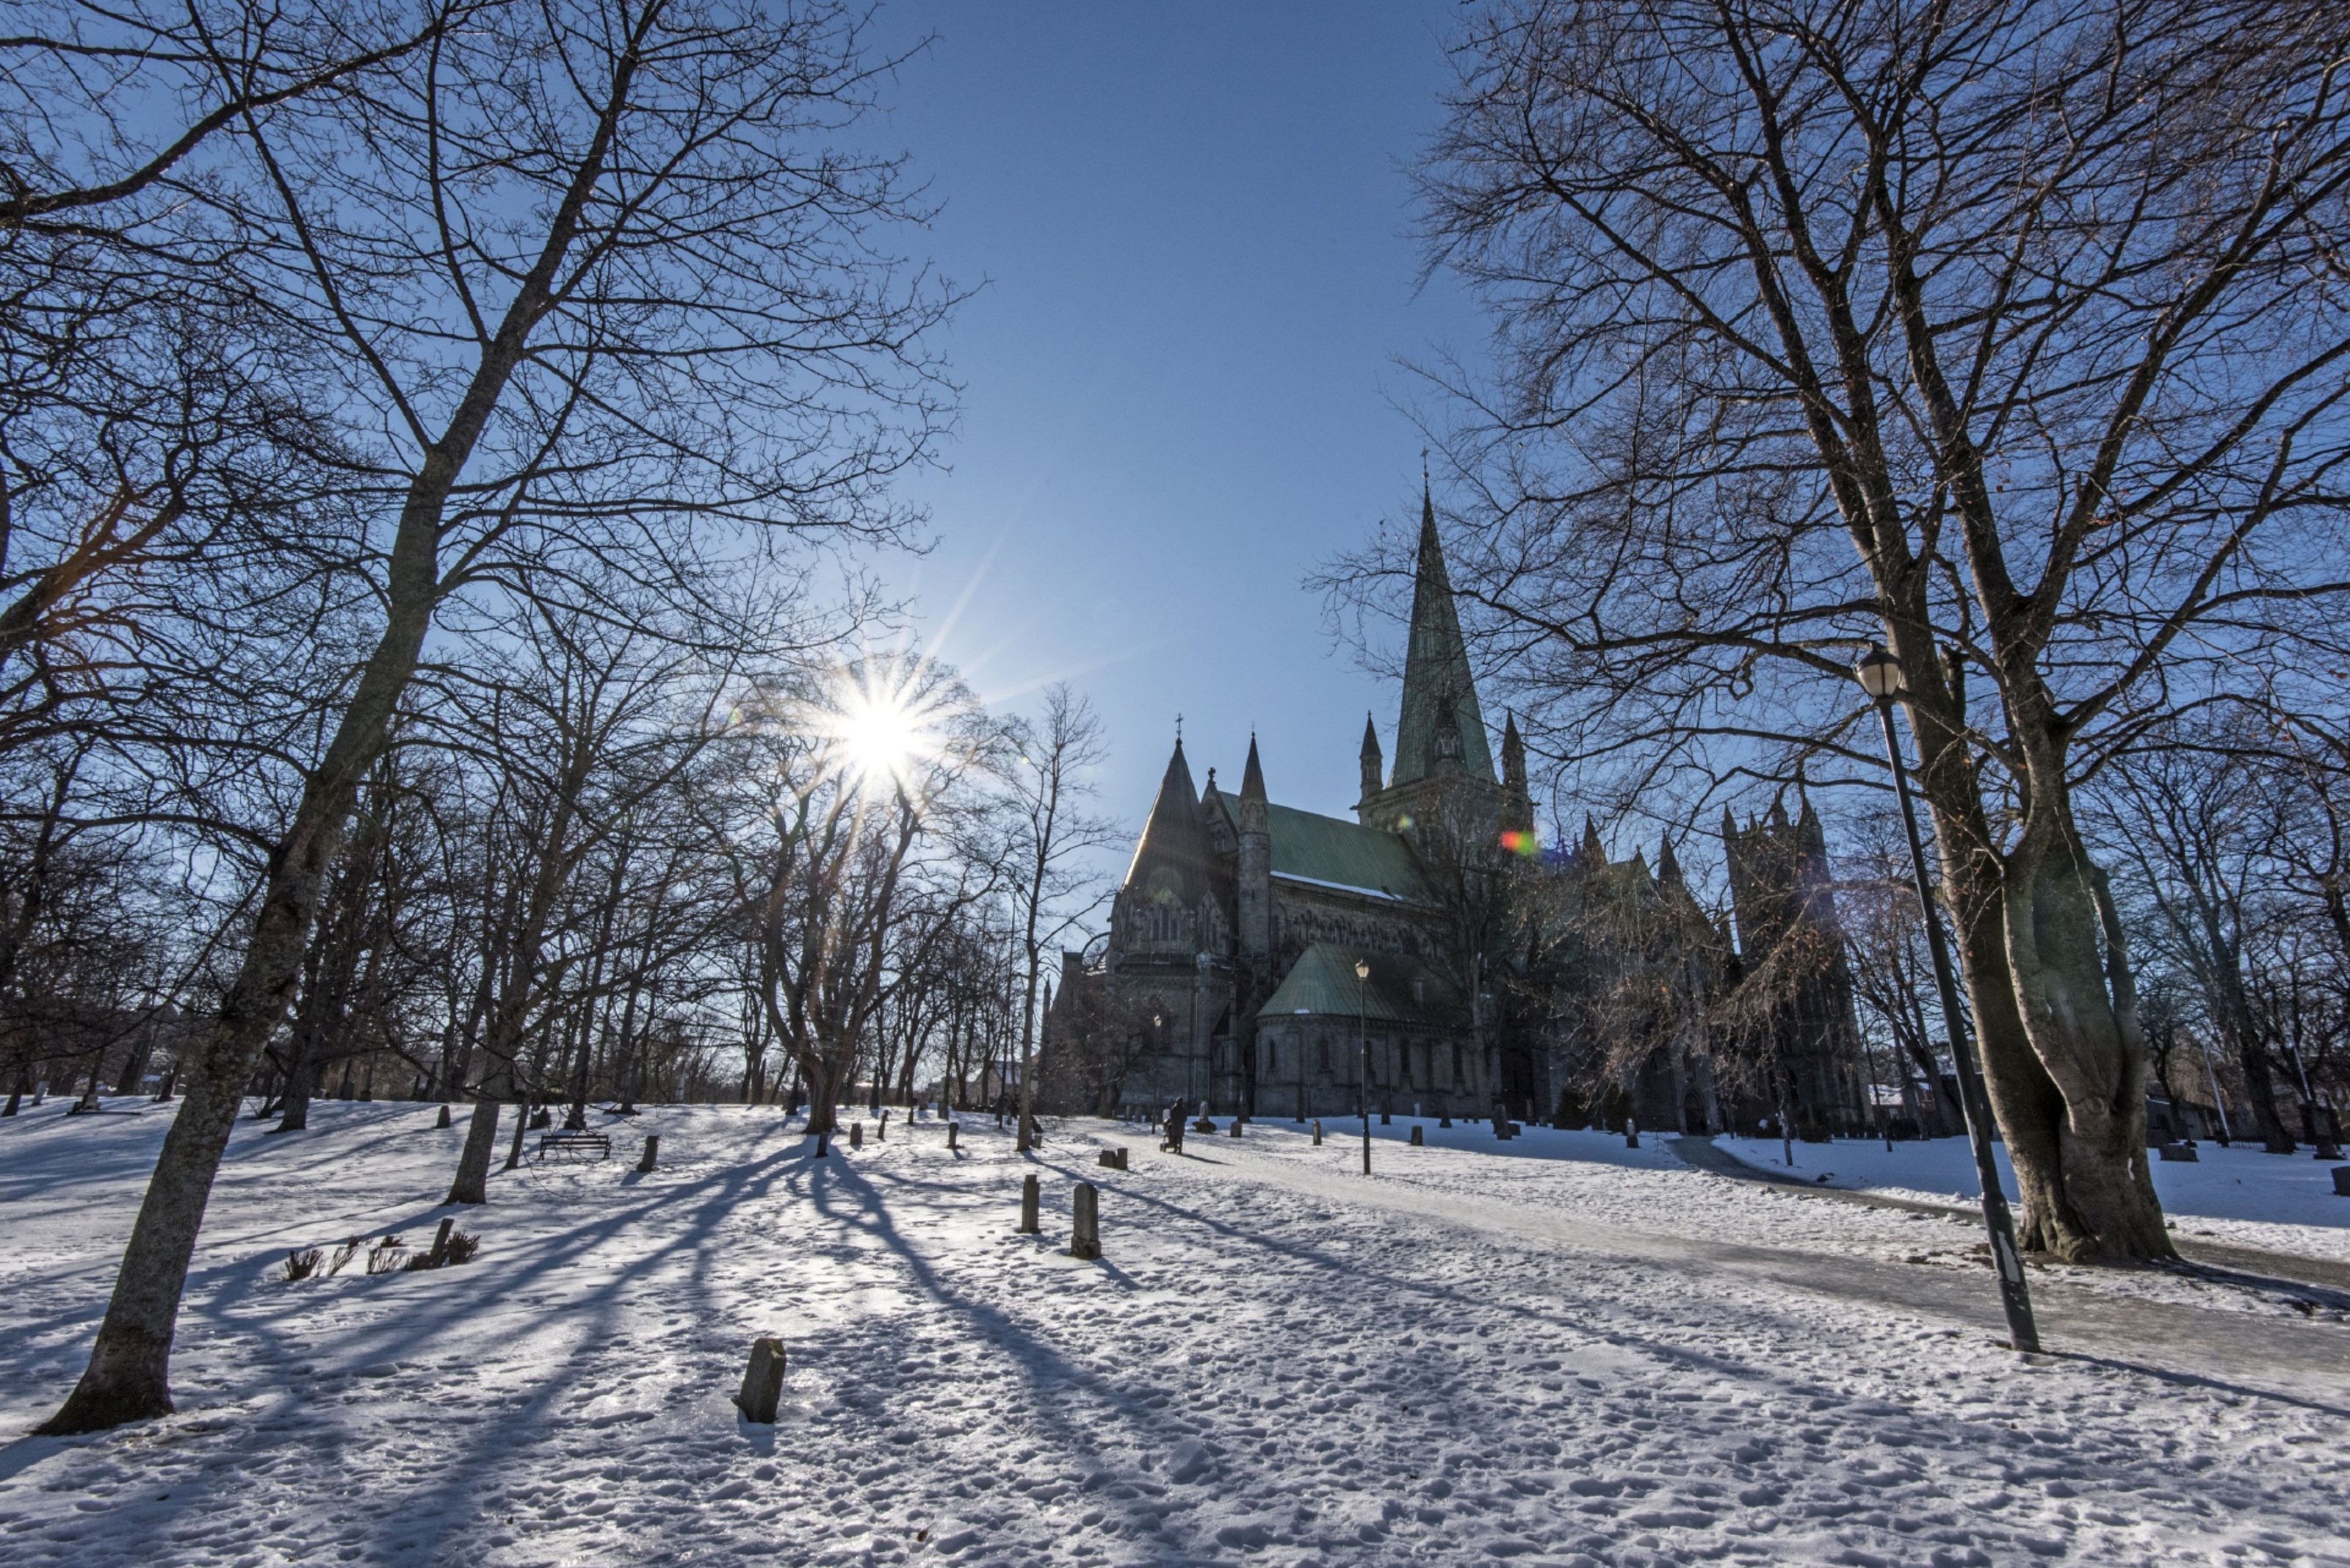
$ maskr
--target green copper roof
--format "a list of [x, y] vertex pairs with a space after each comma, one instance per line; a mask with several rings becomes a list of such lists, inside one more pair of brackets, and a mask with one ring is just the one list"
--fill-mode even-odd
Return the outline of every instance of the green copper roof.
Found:
[[1422, 525], [1391, 786], [1423, 779], [1436, 771], [1441, 712], [1449, 699], [1460, 740], [1460, 766], [1469, 777], [1498, 783], [1432, 511], [1432, 500], [1424, 493]]
[[[1405, 840], [1398, 835], [1272, 803], [1267, 805], [1272, 871], [1274, 876], [1408, 902], [1431, 905], [1435, 900]], [[1239, 798], [1221, 789], [1211, 792], [1208, 801], [1237, 825]]]
[[[1456, 1022], [1461, 1012], [1459, 992], [1440, 973], [1419, 961], [1398, 955], [1366, 954], [1330, 944], [1316, 943], [1308, 947], [1258, 1012], [1261, 1021], [1301, 1013], [1361, 1018], [1373, 1023], [1445, 1023]], [[1355, 973], [1357, 961], [1367, 960], [1372, 971], [1367, 982]]]

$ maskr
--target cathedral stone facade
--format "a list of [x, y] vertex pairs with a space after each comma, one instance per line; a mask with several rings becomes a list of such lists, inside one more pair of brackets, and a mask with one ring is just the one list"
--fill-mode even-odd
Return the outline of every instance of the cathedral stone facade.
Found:
[[[1255, 736], [1236, 793], [1194, 780], [1180, 735], [1113, 905], [1106, 947], [1094, 966], [1069, 953], [1046, 1023], [1047, 1052], [1095, 1035], [1092, 1055], [1116, 1064], [1098, 1083], [1099, 1107], [1158, 1108], [1183, 1100], [1207, 1113], [1305, 1118], [1350, 1115], [1360, 1103], [1383, 1113], [1542, 1119], [1607, 1100], [1648, 1126], [1725, 1127], [1753, 1118], [1762, 1096], [1720, 1086], [1708, 1031], [1616, 1019], [1640, 1035], [1635, 1050], [1607, 1033], [1615, 1014], [1576, 1002], [1624, 979], [1596, 957], [1586, 918], [1596, 901], [1639, 908], [1649, 944], [1664, 932], [1664, 968], [1687, 987], [1692, 1019], [1738, 978], [1726, 932], [1705, 919], [1666, 848], [1653, 875], [1639, 859], [1610, 866], [1593, 832], [1572, 854], [1538, 853], [1523, 751], [1513, 718], [1504, 724], [1497, 772], [1431, 512], [1425, 501], [1393, 766], [1367, 720], [1353, 820], [1273, 803]], [[1772, 1027], [1804, 1034], [1781, 1052], [1800, 1077], [1789, 1092], [1839, 1128], [1858, 1119], [1857, 1033], [1840, 952], [1801, 999], [1773, 1014]], [[1774, 941], [1799, 915], [1834, 932], [1823, 851], [1809, 862], [1762, 826], [1730, 841], [1738, 918], [1778, 921]], [[1575, 940], [1543, 940], [1545, 923], [1575, 931]]]

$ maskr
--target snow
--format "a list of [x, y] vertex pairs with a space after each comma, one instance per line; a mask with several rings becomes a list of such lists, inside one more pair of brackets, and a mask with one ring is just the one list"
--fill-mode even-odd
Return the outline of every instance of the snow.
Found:
[[[429, 1239], [463, 1135], [415, 1105], [321, 1104], [303, 1136], [241, 1123], [212, 1204], [174, 1360], [179, 1415], [80, 1440], [24, 1437], [77, 1375], [170, 1108], [118, 1101], [123, 1114], [68, 1120], [48, 1106], [0, 1126], [0, 1560], [9, 1563], [2350, 1563], [2350, 1334], [2339, 1314], [2171, 1301], [2034, 1271], [2049, 1356], [2020, 1357], [1997, 1345], [1988, 1272], [1963, 1262], [1907, 1262], [1975, 1240], [1963, 1221], [1861, 1207], [1694, 1171], [1659, 1142], [1536, 1129], [1498, 1145], [1488, 1127], [1379, 1127], [1371, 1179], [1343, 1122], [1319, 1149], [1286, 1121], [1191, 1139], [1176, 1158], [1142, 1129], [1073, 1121], [1029, 1163], [986, 1118], [966, 1117], [960, 1157], [928, 1121], [820, 1162], [771, 1108], [659, 1108], [620, 1126], [612, 1161], [496, 1175], [489, 1205], [463, 1214], [484, 1251], [463, 1268], [281, 1282], [286, 1250], [359, 1235]], [[773, 1428], [746, 1425], [729, 1403], [754, 1337], [775, 1333], [790, 1347], [784, 1406]], [[1080, 1179], [1100, 1186], [1105, 1259], [1066, 1256], [1069, 1189]], [[1015, 1236], [1019, 1179], [1045, 1178], [1045, 1235]], [[631, 1170], [640, 1132], [661, 1135], [660, 1169]], [[1131, 1172], [1097, 1168], [1098, 1143], [1129, 1146]]]
[[[2169, 1219], [2179, 1232], [2266, 1250], [2350, 1262], [2350, 1199], [2334, 1191], [2331, 1162], [2315, 1161], [2306, 1151], [2290, 1157], [2267, 1154], [2254, 1146], [2199, 1143], [2197, 1162], [2166, 1161], [2148, 1152], [2155, 1186]], [[1841, 1140], [1824, 1145], [1796, 1143], [1793, 1172], [1783, 1165], [1783, 1145], [1777, 1140], [1716, 1138], [1715, 1144], [1752, 1165], [1812, 1180], [1825, 1173], [1831, 1187], [1919, 1200], [1973, 1204], [1981, 1192], [1967, 1139], [1956, 1137], [1897, 1143], [1889, 1153], [1880, 1140]], [[2003, 1144], [1992, 1149], [2004, 1189], [2012, 1199], [2018, 1190]]]

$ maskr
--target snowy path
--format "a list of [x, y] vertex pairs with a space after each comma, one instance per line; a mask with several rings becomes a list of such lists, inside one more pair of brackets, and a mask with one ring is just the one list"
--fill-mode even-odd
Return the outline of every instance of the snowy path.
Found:
[[[9, 1563], [2350, 1563], [2350, 1428], [2338, 1410], [2350, 1327], [2245, 1292], [2212, 1306], [2147, 1289], [2035, 1277], [2054, 1341], [2095, 1345], [2098, 1358], [2022, 1360], [1991, 1345], [1993, 1311], [1961, 1225], [1767, 1192], [1573, 1135], [1414, 1150], [1383, 1140], [1377, 1179], [1347, 1174], [1356, 1151], [1272, 1126], [1164, 1157], [1133, 1130], [1073, 1124], [1045, 1158], [1046, 1235], [1012, 1235], [1022, 1161], [982, 1122], [954, 1158], [931, 1125], [819, 1163], [764, 1110], [660, 1110], [663, 1168], [646, 1178], [612, 1164], [497, 1177], [476, 1263], [434, 1273], [276, 1282], [285, 1247], [356, 1231], [426, 1234], [462, 1131], [432, 1131], [429, 1108], [326, 1106], [316, 1133], [288, 1141], [240, 1127], [199, 1258], [177, 1360], [182, 1415], [89, 1440], [0, 1438], [0, 1560]], [[0, 1428], [19, 1435], [62, 1395], [85, 1348], [163, 1119], [150, 1114], [76, 1126], [48, 1115], [0, 1128]], [[743, 1426], [727, 1403], [751, 1337], [774, 1331], [792, 1348], [785, 1407], [774, 1430]], [[1070, 1182], [1101, 1186], [1106, 1261], [1063, 1256]], [[1134, 1149], [1130, 1173], [1092, 1168], [1096, 1137]]]

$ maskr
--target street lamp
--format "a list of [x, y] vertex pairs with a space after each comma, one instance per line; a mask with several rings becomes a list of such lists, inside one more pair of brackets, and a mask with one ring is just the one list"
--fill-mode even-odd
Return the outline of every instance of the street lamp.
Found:
[[2012, 1223], [1992, 1155], [1989, 1100], [1960, 1009], [1953, 971], [1931, 891], [1928, 865], [1894, 720], [1894, 701], [1907, 691], [1900, 661], [1879, 645], [1856, 664], [1854, 676], [1878, 710], [1888, 759], [1908, 834], [1916, 884], [1982, 1193], [1982, 1210], [2012, 1347], [2019, 1352], [2038, 1352], [2039, 1342]]
[[1360, 1070], [1358, 1074], [1358, 1110], [1362, 1122], [1362, 1152], [1363, 1172], [1367, 1177], [1371, 1174], [1371, 1135], [1367, 1111], [1367, 1085], [1370, 1062], [1367, 1047], [1367, 987], [1370, 968], [1367, 960], [1358, 960], [1354, 968], [1357, 980], [1360, 1052]]

